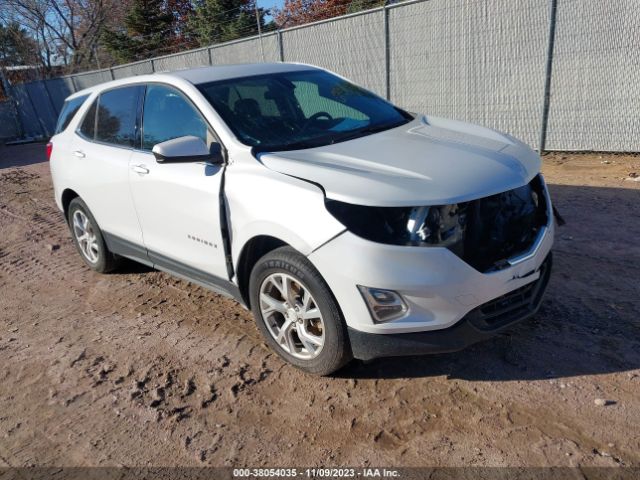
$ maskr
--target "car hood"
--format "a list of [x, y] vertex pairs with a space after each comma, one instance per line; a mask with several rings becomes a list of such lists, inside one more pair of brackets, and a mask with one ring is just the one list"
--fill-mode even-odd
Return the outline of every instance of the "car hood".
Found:
[[259, 154], [258, 158], [266, 167], [278, 172], [322, 185], [327, 198], [354, 204], [374, 206], [409, 206], [446, 204], [467, 201], [506, 191], [526, 184], [539, 172], [541, 164], [539, 155], [523, 143], [508, 135], [486, 128], [466, 123], [429, 116], [417, 118], [405, 125], [378, 133], [332, 145], [309, 149]]

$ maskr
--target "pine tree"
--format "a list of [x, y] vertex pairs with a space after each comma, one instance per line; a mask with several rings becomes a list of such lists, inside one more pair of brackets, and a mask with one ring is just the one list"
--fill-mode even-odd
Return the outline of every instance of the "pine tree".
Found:
[[0, 24], [0, 66], [31, 65], [39, 63], [37, 44], [18, 23], [13, 22], [6, 25]]
[[[197, 0], [189, 22], [191, 29], [198, 42], [202, 46], [228, 41], [239, 38], [257, 34], [258, 30], [256, 21], [255, 4], [252, 0]], [[264, 27], [264, 17], [265, 13], [263, 9], [258, 9], [261, 27]]]
[[137, 60], [169, 52], [162, 50], [170, 46], [175, 35], [174, 26], [175, 19], [173, 14], [165, 9], [165, 2], [161, 0], [133, 0], [131, 7], [124, 20], [124, 28], [120, 30], [106, 30], [103, 35], [103, 44], [118, 60], [126, 62]]

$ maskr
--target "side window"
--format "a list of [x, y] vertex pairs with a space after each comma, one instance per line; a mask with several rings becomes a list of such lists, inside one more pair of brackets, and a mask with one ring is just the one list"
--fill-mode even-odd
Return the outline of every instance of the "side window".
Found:
[[359, 121], [370, 120], [365, 114], [344, 104], [323, 96], [319, 92], [319, 88], [316, 83], [301, 81], [294, 81], [295, 88], [294, 92], [297, 100], [302, 107], [303, 112], [306, 118], [310, 118], [314, 114], [321, 112], [329, 113], [334, 118], [344, 118]]
[[86, 113], [82, 123], [79, 130], [82, 135], [88, 139], [93, 140], [95, 135], [95, 122], [96, 118], [97, 104], [98, 100], [96, 98]]
[[55, 130], [55, 135], [65, 130], [71, 121], [85, 101], [88, 97], [88, 95], [85, 95], [78, 97], [65, 101], [58, 119]]
[[190, 135], [201, 138], [209, 146], [214, 138], [204, 119], [194, 106], [177, 90], [168, 86], [151, 84], [147, 86], [144, 104], [143, 117], [143, 150], [151, 150], [156, 144], [179, 137]]
[[101, 94], [98, 101], [98, 106], [95, 139], [102, 142], [129, 147], [133, 147], [135, 140], [135, 129], [139, 86], [133, 86], [110, 90]]

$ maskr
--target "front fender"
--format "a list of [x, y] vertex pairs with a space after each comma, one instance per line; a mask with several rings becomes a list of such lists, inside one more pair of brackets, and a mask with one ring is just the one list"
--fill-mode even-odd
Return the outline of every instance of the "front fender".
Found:
[[253, 237], [264, 235], [274, 237], [288, 244], [304, 255], [308, 255], [320, 246], [343, 231], [345, 227], [334, 218], [326, 209], [324, 202], [324, 193], [320, 187], [306, 181], [269, 170], [253, 158], [240, 162], [235, 162], [227, 167], [225, 182], [225, 196], [228, 212], [231, 240], [232, 262], [236, 266], [243, 248]]

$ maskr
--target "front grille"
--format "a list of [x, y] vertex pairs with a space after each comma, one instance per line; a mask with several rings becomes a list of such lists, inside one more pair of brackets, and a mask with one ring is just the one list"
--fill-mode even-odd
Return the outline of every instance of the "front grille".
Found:
[[501, 269], [509, 266], [507, 260], [530, 249], [542, 227], [548, 223], [546, 196], [541, 176], [536, 176], [529, 184], [509, 191], [472, 201], [459, 204], [458, 219], [462, 228], [462, 234], [459, 241], [449, 246], [450, 250], [480, 272], [484, 273]]
[[531, 297], [536, 282], [531, 283], [519, 288], [481, 306], [480, 311], [486, 317], [494, 318], [498, 317], [504, 313], [507, 313], [518, 307], [526, 304]]
[[552, 260], [550, 253], [539, 269], [539, 275], [538, 279], [479, 306], [468, 314], [468, 319], [478, 328], [482, 330], [489, 330], [496, 329], [535, 313], [539, 306], [550, 276]]

